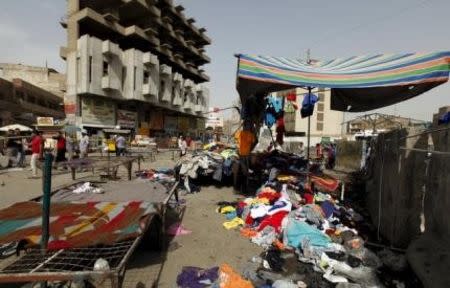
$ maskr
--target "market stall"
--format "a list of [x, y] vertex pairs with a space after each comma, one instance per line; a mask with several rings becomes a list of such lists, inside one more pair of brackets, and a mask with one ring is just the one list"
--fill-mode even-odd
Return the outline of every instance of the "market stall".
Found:
[[[121, 287], [122, 282], [128, 260], [143, 239], [146, 246], [152, 245], [161, 249], [163, 245], [165, 216], [167, 204], [172, 197], [176, 196], [178, 184], [173, 177], [170, 182], [162, 184], [157, 181], [136, 181], [123, 183], [81, 182], [61, 188], [53, 192], [51, 198], [51, 207], [50, 236], [47, 250], [44, 254], [37, 248], [41, 240], [41, 229], [36, 229], [40, 224], [42, 205], [40, 198], [33, 202], [18, 203], [0, 211], [0, 218], [4, 228], [6, 224], [11, 230], [0, 232], [0, 244], [15, 242], [18, 257], [13, 255], [0, 262], [0, 283], [36, 282], [41, 281], [66, 281], [79, 283], [85, 281], [104, 286], [105, 279], [109, 279], [112, 287]], [[12, 213], [18, 209], [27, 211], [26, 216]], [[17, 225], [18, 221], [27, 225]], [[26, 248], [26, 253], [20, 250]]]
[[[218, 202], [218, 211], [227, 217], [222, 226], [226, 229], [240, 229], [240, 234], [266, 250], [260, 256], [252, 259], [242, 274], [251, 283], [248, 287], [317, 287], [334, 287], [339, 283], [349, 283], [358, 287], [391, 287], [403, 281], [414, 283], [415, 279], [408, 271], [405, 256], [382, 245], [371, 243], [370, 229], [364, 217], [353, 209], [338, 181], [323, 174], [321, 167], [310, 161], [309, 144], [306, 159], [295, 155], [278, 151], [278, 135], [274, 137], [269, 128], [266, 136], [260, 127], [275, 125], [277, 134], [283, 134], [283, 129], [279, 129], [279, 124], [283, 124], [283, 105], [267, 97], [270, 93], [299, 87], [306, 88], [301, 113], [309, 117], [314, 111], [313, 88], [331, 89], [331, 108], [335, 110], [354, 112], [366, 111], [394, 104], [414, 97], [446, 82], [449, 75], [450, 51], [424, 54], [394, 54], [353, 57], [328, 61], [305, 61], [293, 59], [238, 54], [237, 89], [241, 97], [243, 129], [237, 137], [240, 156], [239, 167], [240, 178], [248, 183], [248, 179], [258, 176], [256, 192], [251, 197], [230, 202]], [[298, 275], [300, 270], [308, 276]]]

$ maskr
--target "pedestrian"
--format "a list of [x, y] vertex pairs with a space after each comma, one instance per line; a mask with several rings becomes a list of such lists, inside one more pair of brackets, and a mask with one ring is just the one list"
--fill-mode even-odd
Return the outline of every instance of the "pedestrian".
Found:
[[67, 135], [66, 138], [66, 151], [68, 156], [67, 160], [70, 161], [74, 160], [73, 159], [74, 147], [74, 143], [73, 138], [69, 135]]
[[123, 156], [125, 155], [126, 147], [126, 140], [124, 136], [123, 135], [119, 135], [115, 140], [116, 148], [116, 156]]
[[317, 143], [316, 146], [316, 156], [318, 159], [322, 159], [323, 158], [323, 154], [322, 147], [320, 143]]
[[87, 131], [83, 131], [82, 133], [82, 137], [80, 141], [79, 147], [80, 151], [80, 158], [86, 158], [88, 157], [89, 141], [89, 136], [87, 135]]
[[299, 151], [298, 153], [299, 157], [305, 158], [305, 153], [304, 144], [305, 143], [301, 142], [299, 144]]
[[178, 142], [178, 146], [180, 150], [180, 157], [184, 157], [182, 156], [186, 155], [187, 145], [187, 143], [183, 136], [180, 136]]
[[20, 129], [16, 128], [15, 131], [15, 137], [17, 137], [15, 140], [17, 152], [17, 158], [16, 163], [17, 167], [22, 167], [24, 166], [25, 158], [25, 151], [23, 146], [23, 142]]
[[13, 129], [9, 129], [7, 134], [6, 149], [6, 156], [8, 156], [9, 161], [9, 165], [7, 166], [12, 166], [16, 164], [17, 162], [17, 156], [18, 152], [16, 139], [15, 138], [15, 134]]
[[32, 177], [37, 177], [37, 162], [39, 158], [42, 153], [42, 144], [43, 140], [41, 131], [34, 131], [32, 135], [32, 139], [30, 143], [29, 144], [32, 153], [30, 163], [32, 173]]
[[56, 142], [57, 140], [56, 147], [56, 154], [55, 163], [58, 164], [58, 163], [66, 161], [65, 155], [66, 151], [66, 140], [62, 132], [60, 130], [55, 138]]

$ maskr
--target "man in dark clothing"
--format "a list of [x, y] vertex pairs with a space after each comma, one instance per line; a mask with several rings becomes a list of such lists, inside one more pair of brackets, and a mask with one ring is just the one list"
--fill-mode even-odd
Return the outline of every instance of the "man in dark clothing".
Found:
[[57, 140], [56, 149], [56, 157], [55, 162], [57, 163], [66, 161], [65, 155], [66, 151], [66, 140], [62, 132], [58, 132], [58, 136], [54, 138]]

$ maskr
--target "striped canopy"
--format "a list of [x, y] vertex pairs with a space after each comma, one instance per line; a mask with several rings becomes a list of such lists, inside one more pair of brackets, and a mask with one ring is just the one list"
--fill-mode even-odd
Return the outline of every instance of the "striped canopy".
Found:
[[450, 66], [450, 52], [437, 52], [432, 53], [383, 54], [368, 56], [361, 56], [335, 59], [330, 61], [312, 61], [308, 63], [302, 60], [297, 60], [280, 57], [267, 57], [242, 54], [238, 55], [238, 71], [237, 88], [242, 99], [254, 95], [265, 95], [272, 92], [298, 87], [315, 87], [331, 89], [331, 108], [335, 110], [360, 112], [370, 110], [394, 104], [416, 96], [448, 81]]

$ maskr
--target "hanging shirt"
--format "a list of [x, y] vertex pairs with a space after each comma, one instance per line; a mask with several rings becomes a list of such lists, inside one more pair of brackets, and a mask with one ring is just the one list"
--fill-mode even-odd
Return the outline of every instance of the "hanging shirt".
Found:
[[311, 93], [312, 94], [306, 94], [302, 102], [301, 114], [302, 118], [308, 117], [312, 115], [314, 110], [314, 104], [318, 101], [318, 97], [315, 95]]
[[256, 140], [255, 136], [252, 131], [244, 130], [240, 130], [242, 131], [237, 132], [235, 136], [235, 138], [239, 148], [239, 154], [242, 156], [247, 156], [250, 154], [252, 147]]

